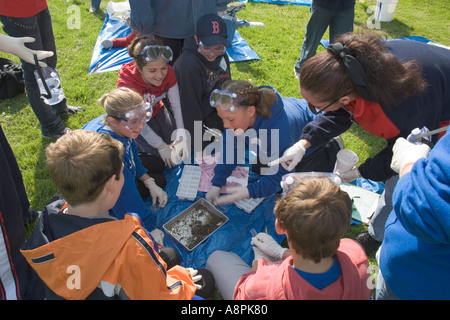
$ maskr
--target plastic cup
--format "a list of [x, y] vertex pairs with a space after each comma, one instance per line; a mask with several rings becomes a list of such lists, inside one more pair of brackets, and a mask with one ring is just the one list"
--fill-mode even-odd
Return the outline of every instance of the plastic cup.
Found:
[[350, 150], [346, 149], [341, 149], [337, 154], [337, 158], [333, 172], [337, 174], [341, 173], [342, 174], [349, 171], [350, 170], [358, 163], [359, 159], [358, 155], [354, 152]]

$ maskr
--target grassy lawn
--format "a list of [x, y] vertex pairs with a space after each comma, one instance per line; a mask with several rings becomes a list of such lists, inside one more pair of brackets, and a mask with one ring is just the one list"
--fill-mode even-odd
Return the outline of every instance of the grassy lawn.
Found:
[[[58, 71], [62, 80], [63, 87], [69, 104], [85, 107], [87, 111], [65, 119], [66, 125], [73, 129], [80, 128], [91, 119], [103, 113], [102, 108], [95, 102], [104, 93], [114, 88], [118, 77], [117, 72], [111, 72], [89, 75], [88, 71], [94, 45], [103, 24], [107, 2], [103, 0], [101, 12], [94, 15], [88, 12], [90, 2], [86, 0], [49, 0], [49, 6], [53, 19], [53, 25], [58, 53]], [[245, 10], [238, 13], [238, 17], [245, 20], [263, 22], [266, 28], [238, 28], [239, 33], [262, 60], [232, 63], [232, 79], [242, 79], [250, 81], [255, 85], [270, 85], [276, 88], [282, 96], [300, 97], [297, 80], [293, 75], [293, 67], [299, 55], [306, 25], [310, 16], [309, 7], [293, 5], [275, 5], [250, 2]], [[22, 172], [31, 207], [40, 211], [57, 191], [49, 177], [45, 164], [45, 148], [51, 141], [42, 138], [38, 122], [28, 103], [27, 96], [24, 94], [15, 98], [0, 102], [0, 122], [13, 149]], [[450, 47], [450, 10], [448, 10], [448, 0], [400, 0], [392, 22], [381, 23], [380, 29], [368, 29], [374, 22], [372, 18], [376, 1], [367, 1], [356, 0], [355, 31], [375, 32], [387, 38], [398, 38], [415, 35], [425, 37]], [[369, 134], [356, 125], [343, 135], [346, 147], [358, 153], [361, 161], [377, 153], [384, 145], [384, 141]], [[352, 226], [348, 236], [355, 236], [364, 226]], [[19, 59], [0, 52], [0, 55], [16, 61]], [[79, 20], [79, 28], [72, 26]], [[329, 38], [326, 32], [324, 39]], [[319, 51], [325, 50], [319, 46]]]

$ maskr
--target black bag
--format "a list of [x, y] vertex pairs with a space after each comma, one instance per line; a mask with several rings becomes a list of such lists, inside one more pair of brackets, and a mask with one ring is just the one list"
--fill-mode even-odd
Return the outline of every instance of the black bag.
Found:
[[15, 62], [5, 58], [0, 58], [0, 100], [4, 100], [7, 98], [11, 98], [16, 96], [24, 92], [24, 87], [23, 70], [21, 66]]

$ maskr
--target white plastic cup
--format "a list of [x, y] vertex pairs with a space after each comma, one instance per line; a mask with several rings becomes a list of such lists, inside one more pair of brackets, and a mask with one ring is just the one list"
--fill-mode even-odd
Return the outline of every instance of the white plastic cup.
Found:
[[358, 155], [354, 152], [350, 150], [346, 149], [341, 149], [337, 154], [337, 158], [333, 172], [337, 174], [341, 173], [342, 174], [346, 172], [347, 172], [355, 167], [359, 160], [359, 159]]
[[400, 0], [377, 0], [377, 4], [375, 10], [375, 20], [378, 21], [384, 22], [388, 22], [392, 21], [394, 12], [399, 1]]

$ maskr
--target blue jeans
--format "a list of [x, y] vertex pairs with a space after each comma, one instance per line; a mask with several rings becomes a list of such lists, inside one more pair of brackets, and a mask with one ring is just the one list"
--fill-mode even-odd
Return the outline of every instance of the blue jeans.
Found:
[[97, 9], [100, 7], [101, 1], [102, 0], [91, 0], [91, 7]]
[[305, 61], [316, 54], [316, 51], [324, 34], [329, 26], [329, 39], [332, 44], [338, 37], [338, 36], [344, 33], [353, 31], [354, 15], [354, 7], [343, 11], [331, 11], [316, 5], [313, 0], [311, 7], [311, 16], [306, 27], [305, 37], [301, 49], [300, 57], [298, 59], [295, 65], [295, 69], [299, 70]]
[[[57, 63], [56, 49], [50, 13], [48, 8], [33, 16], [24, 18], [0, 16], [0, 20], [3, 25], [3, 29], [9, 36], [16, 37], [33, 37], [36, 41], [25, 45], [32, 50], [40, 50], [53, 51], [55, 55], [45, 60], [48, 66], [55, 68]], [[21, 60], [23, 70], [24, 74], [25, 88], [31, 108], [32, 108], [40, 124], [43, 135], [55, 135], [61, 133], [65, 128], [59, 113], [65, 112], [67, 108], [66, 99], [55, 105], [51, 106], [46, 104], [40, 97], [40, 92], [34, 74], [37, 66]]]

